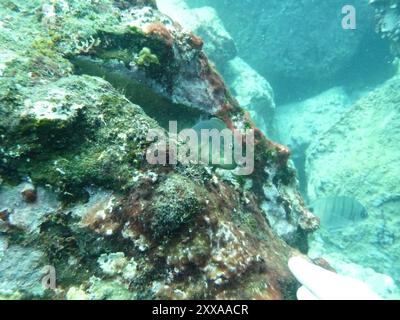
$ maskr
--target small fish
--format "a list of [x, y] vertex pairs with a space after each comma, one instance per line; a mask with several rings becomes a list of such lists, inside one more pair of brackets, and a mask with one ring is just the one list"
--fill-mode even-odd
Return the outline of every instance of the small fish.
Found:
[[344, 196], [335, 196], [333, 197], [323, 198], [317, 200], [311, 204], [310, 209], [313, 213], [319, 217], [321, 221], [321, 225], [328, 229], [334, 229], [341, 228], [347, 225], [357, 222], [361, 221], [369, 216], [365, 208], [360, 202], [353, 198]]
[[[217, 130], [221, 133], [223, 130], [228, 129], [226, 124], [221, 120], [215, 117], [208, 120], [203, 120], [199, 122], [192, 128], [198, 135], [200, 142], [201, 140], [201, 134], [202, 130]], [[232, 153], [232, 159], [225, 159], [224, 150], [225, 150], [224, 145], [224, 140], [222, 137], [220, 143], [221, 149], [219, 150], [220, 156], [220, 163], [214, 166], [222, 168], [228, 170], [234, 170], [237, 166], [233, 160], [233, 150]], [[212, 154], [216, 152], [212, 147], [212, 140], [210, 137], [209, 141], [203, 144], [200, 144], [199, 149], [199, 154], [201, 154], [201, 150], [204, 150], [204, 148], [209, 148], [209, 164], [213, 163], [212, 162]], [[231, 148], [233, 145], [233, 141], [234, 137], [232, 132], [232, 141], [230, 144]]]

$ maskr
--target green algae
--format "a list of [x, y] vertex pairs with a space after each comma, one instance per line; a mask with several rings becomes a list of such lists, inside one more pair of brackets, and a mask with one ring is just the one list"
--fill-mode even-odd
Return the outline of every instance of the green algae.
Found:
[[161, 64], [157, 56], [158, 55], [153, 54], [151, 50], [148, 48], [144, 47], [140, 52], [138, 56], [135, 60], [136, 64], [139, 66], [144, 67], [148, 67], [154, 64], [157, 65]]
[[[52, 102], [55, 106], [61, 104], [63, 108], [57, 111], [49, 110], [49, 117], [37, 118], [38, 114], [32, 114], [19, 119], [18, 124], [13, 128], [0, 128], [4, 135], [2, 152], [5, 160], [0, 165], [1, 176], [17, 179], [29, 175], [35, 182], [43, 185], [48, 184], [59, 190], [60, 195], [73, 198], [80, 197], [85, 194], [84, 188], [91, 185], [105, 186], [112, 189], [127, 190], [134, 185], [135, 171], [143, 158], [144, 153], [146, 129], [157, 126], [154, 121], [146, 117], [140, 108], [130, 103], [115, 90], [97, 79], [86, 76], [79, 77], [75, 76], [61, 80], [55, 85], [38, 93], [37, 103], [43, 101]], [[67, 89], [69, 101], [62, 97], [56, 99], [45, 95], [48, 89], [62, 91]], [[76, 104], [71, 102], [76, 99], [80, 103], [78, 111], [73, 109]], [[90, 100], [94, 93], [97, 97], [96, 101]], [[106, 92], [105, 87], [112, 90]], [[65, 114], [60, 112], [64, 108]], [[80, 135], [75, 134], [80, 131]]]

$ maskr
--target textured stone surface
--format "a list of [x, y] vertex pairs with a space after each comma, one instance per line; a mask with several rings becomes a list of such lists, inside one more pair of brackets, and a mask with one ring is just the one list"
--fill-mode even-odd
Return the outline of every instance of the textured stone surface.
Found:
[[268, 81], [258, 73], [242, 59], [237, 57], [228, 62], [224, 75], [234, 95], [237, 99], [242, 107], [246, 109], [254, 120], [258, 128], [264, 131], [263, 132], [269, 136], [273, 134], [275, 108], [274, 93]]
[[343, 88], [337, 87], [324, 92], [319, 95], [301, 102], [284, 105], [279, 106], [276, 111], [276, 121], [277, 135], [280, 141], [294, 150], [298, 150], [305, 149], [320, 135], [330, 129], [341, 117], [351, 104], [352, 100]]
[[235, 43], [231, 36], [226, 30], [216, 11], [211, 7], [195, 8], [191, 9], [184, 0], [162, 0], [158, 2], [160, 10], [181, 23], [184, 28], [201, 36], [204, 40], [204, 50], [207, 54], [215, 63], [217, 67], [221, 72], [233, 94], [243, 108], [250, 112], [251, 117], [262, 131], [267, 134], [271, 134], [272, 132], [275, 104], [273, 91], [268, 81], [241, 58], [237, 56], [237, 52]]
[[387, 38], [391, 41], [392, 45], [393, 52], [398, 56], [400, 53], [400, 22], [399, 24], [400, 16], [400, 2], [397, 0], [369, 0], [370, 4], [374, 6], [378, 22], [377, 26], [377, 30], [383, 38]]
[[[317, 227], [316, 220], [306, 209], [298, 192], [295, 175], [288, 163], [289, 150], [266, 139], [230, 94], [218, 73], [210, 63], [194, 35], [181, 29], [179, 25], [143, 1], [74, 1], [20, 0], [10, 7], [0, 3], [4, 29], [0, 36], [2, 54], [7, 55], [0, 79], [0, 199], [6, 199], [7, 208], [0, 208], [1, 257], [13, 256], [17, 260], [0, 259], [1, 276], [6, 290], [0, 293], [2, 298], [115, 299], [224, 299], [274, 299], [293, 298], [297, 285], [287, 266], [288, 257], [307, 247], [307, 235]], [[150, 166], [144, 156], [149, 146], [146, 135], [151, 128], [161, 129], [168, 119], [183, 121], [183, 127], [189, 127], [201, 116], [218, 116], [230, 129], [255, 128], [256, 171], [248, 177], [237, 177], [230, 172], [207, 167], [178, 165]], [[37, 192], [37, 200], [19, 206], [8, 202], [21, 191], [18, 185], [27, 180]], [[39, 271], [45, 265], [55, 266], [58, 290], [42, 290]], [[275, 210], [286, 211], [278, 220], [290, 220], [284, 229], [272, 229], [267, 218]], [[10, 264], [22, 260], [17, 269], [10, 269]], [[26, 216], [26, 212], [35, 212], [27, 219], [14, 219]], [[274, 190], [273, 196], [267, 198], [268, 189]]]
[[0, 249], [0, 298], [5, 298], [9, 297], [14, 298], [18, 298], [22, 295], [31, 298], [37, 298], [43, 296], [44, 292], [41, 281], [45, 274], [43, 269], [46, 264], [44, 253], [32, 248], [13, 245], [7, 246], [4, 251]]
[[277, 141], [286, 145], [291, 149], [293, 154], [292, 158], [296, 167], [301, 184], [301, 191], [305, 196], [307, 193], [307, 173], [305, 164], [307, 151], [310, 145], [333, 126], [343, 115], [351, 106], [353, 98], [348, 95], [344, 89], [340, 87], [336, 87], [331, 89], [316, 96], [300, 102], [280, 106], [276, 109], [275, 116], [274, 136]]
[[343, 253], [339, 250], [333, 251], [329, 244], [331, 239], [328, 235], [322, 236], [320, 232], [311, 238], [310, 245], [309, 257], [317, 261], [321, 259], [321, 257], [339, 274], [357, 279], [367, 284], [381, 297], [385, 299], [396, 300], [400, 299], [400, 290], [393, 278], [386, 274], [380, 273], [369, 267], [363, 266], [361, 260], [358, 264], [351, 261], [346, 253]]
[[375, 271], [389, 275], [399, 284], [399, 271], [396, 267], [399, 263], [399, 218], [398, 211], [400, 190], [398, 184], [399, 167], [398, 162], [399, 152], [397, 142], [399, 138], [399, 127], [398, 115], [400, 103], [399, 89], [400, 85], [399, 77], [396, 76], [355, 103], [332, 128], [323, 134], [319, 139], [312, 143], [307, 153], [308, 194], [311, 201], [326, 196], [344, 195], [356, 198], [365, 206], [369, 216], [365, 221], [355, 225], [351, 225], [337, 233], [323, 234], [330, 252], [339, 250], [351, 261], [367, 267], [372, 267]]
[[237, 53], [236, 45], [230, 34], [226, 30], [216, 11], [211, 7], [193, 8], [191, 10], [184, 0], [160, 0], [162, 1], [157, 1], [159, 9], [161, 11], [180, 23], [185, 29], [193, 32], [204, 40], [204, 50], [210, 58], [218, 67], [223, 72], [228, 61], [236, 57]]

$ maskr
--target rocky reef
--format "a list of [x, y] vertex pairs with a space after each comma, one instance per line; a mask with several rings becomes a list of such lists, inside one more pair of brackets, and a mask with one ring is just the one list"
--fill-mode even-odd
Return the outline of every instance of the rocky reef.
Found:
[[233, 95], [244, 109], [249, 112], [257, 127], [266, 134], [273, 135], [275, 108], [276, 108], [273, 89], [267, 79], [240, 57], [235, 40], [225, 27], [224, 23], [220, 18], [217, 11], [212, 6], [205, 6], [198, 8], [191, 8], [185, 0], [158, 0], [158, 5], [160, 10], [180, 23], [185, 30], [193, 31], [204, 40], [204, 45], [203, 50], [221, 73]]
[[276, 110], [275, 117], [276, 139], [290, 148], [293, 154], [292, 158], [298, 172], [302, 194], [307, 198], [307, 170], [306, 165], [307, 155], [307, 151], [311, 144], [332, 127], [335, 123], [339, 121], [345, 112], [349, 109], [356, 98], [350, 96], [343, 87], [334, 87], [314, 97], [302, 101], [279, 106]]
[[[385, 298], [398, 299], [400, 282], [399, 266], [399, 214], [398, 165], [399, 152], [396, 141], [400, 140], [398, 118], [400, 99], [400, 80], [398, 72], [382, 83], [367, 90], [357, 91], [349, 91], [342, 87], [336, 87], [304, 101], [277, 107], [276, 117], [279, 141], [290, 146], [296, 156], [294, 158], [301, 180], [301, 189], [309, 204], [319, 199], [337, 196], [346, 196], [360, 201], [369, 215], [366, 219], [357, 223], [350, 223], [346, 226], [337, 230], [329, 230], [324, 226], [310, 237], [310, 258], [325, 258], [336, 271], [365, 281]], [[398, 20], [398, 1], [369, 1], [376, 8], [377, 30], [381, 36], [390, 40], [394, 55], [399, 58], [397, 30]], [[398, 68], [398, 61], [393, 64]]]
[[[288, 160], [290, 153], [286, 147], [271, 142], [253, 123], [249, 115], [232, 96], [219, 73], [203, 51], [204, 41], [158, 10], [154, 0], [107, 0], [87, 1], [13, 0], [1, 2], [0, 47], [0, 297], [10, 299], [46, 298], [69, 299], [292, 299], [298, 286], [287, 266], [289, 256], [307, 251], [307, 235], [318, 227], [318, 221], [306, 208], [299, 192], [295, 173]], [[176, 120], [184, 128], [189, 128], [201, 117], [218, 116], [231, 129], [253, 128], [255, 132], [255, 172], [248, 177], [236, 176], [230, 171], [203, 166], [166, 165], [151, 166], [144, 157], [150, 145], [146, 138], [149, 129], [166, 129], [169, 120]], [[40, 281], [50, 268], [55, 268], [57, 286], [47, 290]]]
[[378, 21], [377, 30], [383, 38], [387, 38], [391, 41], [393, 50], [396, 55], [400, 55], [400, 49], [399, 45], [400, 37], [400, 25], [399, 21], [400, 9], [400, 2], [397, 0], [370, 0], [369, 2], [375, 7], [376, 13], [376, 17]]
[[205, 6], [200, 8], [190, 8], [185, 0], [158, 0], [157, 4], [160, 11], [166, 14], [181, 24], [183, 28], [193, 31], [204, 40], [204, 46], [203, 48], [209, 58], [217, 65], [222, 74], [226, 66], [227, 62], [233, 59], [237, 56], [237, 48], [234, 40], [227, 30], [225, 28], [215, 9], [209, 6]]
[[[360, 200], [367, 209], [368, 217], [365, 221], [353, 226], [349, 226], [340, 232], [319, 235], [331, 244], [325, 246], [324, 250], [332, 253], [338, 249], [353, 262], [370, 267], [381, 273], [389, 275], [398, 282], [399, 276], [398, 270], [394, 266], [399, 264], [399, 243], [397, 238], [399, 222], [398, 217], [399, 193], [397, 179], [398, 165], [397, 167], [398, 149], [395, 142], [398, 132], [398, 124], [397, 115], [399, 104], [399, 77], [396, 76], [372, 92], [361, 98], [343, 114], [339, 121], [335, 124], [316, 141], [312, 143], [307, 152], [307, 161], [306, 165], [308, 194], [311, 201], [328, 195], [348, 195]], [[350, 127], [351, 135], [347, 134]]]
[[[274, 0], [253, 0], [250, 5], [244, 5], [242, 1], [218, 0], [187, 0], [192, 7], [210, 6], [215, 8], [228, 31], [235, 41], [240, 56], [272, 84], [276, 94], [277, 102], [281, 104], [310, 97], [334, 86], [342, 85], [347, 81], [356, 81], [360, 76], [365, 80], [366, 73], [371, 75], [371, 69], [362, 67], [366, 64], [373, 69], [379, 69], [386, 75], [388, 67], [383, 61], [388, 52], [387, 45], [381, 45], [380, 39], [374, 32], [375, 24], [373, 8], [364, 0], [351, 1], [347, 3], [340, 0], [333, 0], [317, 3], [312, 0], [292, 0], [288, 1]], [[346, 4], [351, 4], [356, 8], [357, 16], [357, 25], [356, 30], [343, 30], [341, 22], [342, 18], [341, 9]], [[368, 49], [372, 44], [375, 48], [373, 54], [369, 54]]]

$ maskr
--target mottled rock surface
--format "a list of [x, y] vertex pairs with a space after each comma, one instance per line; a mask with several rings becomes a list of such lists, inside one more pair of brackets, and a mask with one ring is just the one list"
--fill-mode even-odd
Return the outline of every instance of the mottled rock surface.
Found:
[[243, 59], [236, 57], [228, 62], [225, 70], [224, 75], [234, 95], [242, 107], [248, 111], [258, 127], [268, 136], [272, 136], [274, 131], [274, 119], [276, 108], [273, 90], [268, 81], [257, 72], [248, 64]]
[[400, 290], [393, 277], [383, 273], [378, 272], [371, 267], [365, 266], [361, 263], [355, 263], [351, 261], [346, 252], [342, 253], [341, 250], [337, 250], [333, 251], [331, 246], [330, 237], [326, 235], [322, 237], [322, 233], [316, 233], [310, 241], [310, 250], [308, 254], [310, 258], [319, 260], [323, 257], [323, 258], [333, 269], [336, 273], [359, 280], [367, 284], [382, 298], [392, 300], [398, 300], [400, 297]]
[[370, 4], [375, 8], [376, 16], [378, 22], [377, 26], [377, 30], [383, 38], [387, 38], [391, 41], [392, 45], [393, 52], [398, 56], [400, 53], [400, 0], [369, 0]]
[[306, 156], [308, 148], [314, 141], [318, 141], [319, 137], [331, 128], [343, 115], [351, 106], [354, 99], [341, 87], [335, 87], [316, 96], [303, 101], [279, 106], [276, 110], [275, 117], [274, 136], [277, 141], [286, 145], [291, 149], [293, 154], [292, 158], [297, 169], [301, 185], [301, 190], [303, 195], [307, 195], [307, 183]]
[[218, 67], [223, 73], [227, 62], [228, 61], [236, 57], [237, 53], [236, 45], [231, 35], [228, 33], [214, 8], [210, 7], [195, 8], [191, 9], [184, 0], [159, 0], [157, 3], [160, 11], [161, 11], [180, 23], [187, 30], [192, 31], [204, 41], [204, 50], [208, 56]]
[[160, 10], [181, 23], [184, 28], [201, 36], [204, 41], [204, 50], [216, 65], [221, 72], [231, 91], [242, 107], [248, 111], [258, 127], [266, 134], [270, 135], [273, 131], [273, 121], [275, 109], [274, 93], [268, 81], [245, 61], [237, 55], [236, 45], [232, 37], [225, 28], [223, 23], [213, 7], [190, 8], [184, 0], [162, 0], [158, 2]]
[[[298, 285], [286, 266], [289, 256], [307, 250], [307, 235], [318, 227], [317, 221], [306, 208], [298, 192], [296, 177], [288, 162], [289, 150], [267, 140], [231, 95], [215, 68], [209, 63], [197, 37], [157, 10], [153, 1], [85, 1], [15, 0], [0, 4], [1, 15], [0, 52], [2, 58], [0, 84], [0, 240], [1, 298], [116, 299], [225, 299], [274, 299], [293, 298]], [[178, 120], [184, 128], [190, 127], [201, 116], [218, 116], [230, 129], [255, 128], [255, 172], [247, 177], [235, 176], [232, 172], [211, 167], [174, 165], [152, 166], [144, 158], [149, 145], [146, 135], [150, 129], [166, 127], [167, 120]], [[54, 266], [58, 285], [55, 290], [44, 290], [40, 282], [44, 266]], [[28, 203], [21, 193], [21, 183], [28, 183], [37, 195]]]
[[307, 154], [307, 160], [306, 169], [307, 173], [308, 193], [311, 201], [326, 196], [344, 195], [356, 198], [364, 205], [368, 213], [368, 218], [364, 221], [347, 227], [335, 233], [321, 232], [322, 236], [326, 243], [326, 247], [331, 253], [338, 250], [352, 262], [372, 268], [376, 271], [391, 276], [399, 284], [400, 275], [397, 267], [400, 262], [398, 237], [400, 222], [398, 212], [400, 193], [398, 181], [399, 169], [398, 163], [399, 153], [398, 146], [400, 127], [398, 117], [400, 102], [400, 78], [396, 76], [358, 101], [348, 111], [344, 113], [341, 119], [309, 147]]

